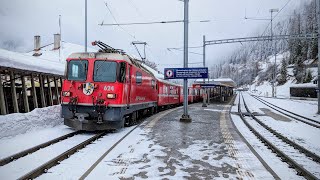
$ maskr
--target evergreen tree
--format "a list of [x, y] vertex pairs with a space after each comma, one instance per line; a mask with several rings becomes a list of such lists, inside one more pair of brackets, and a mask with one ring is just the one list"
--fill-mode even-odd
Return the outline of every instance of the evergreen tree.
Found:
[[303, 60], [301, 56], [300, 56], [296, 58], [295, 66], [293, 70], [294, 75], [298, 83], [302, 83], [304, 81], [305, 75]]
[[287, 63], [285, 59], [283, 59], [282, 62], [280, 71], [280, 75], [278, 79], [278, 84], [281, 85], [286, 83], [287, 79]]
[[308, 83], [311, 82], [312, 78], [313, 78], [312, 75], [311, 71], [312, 70], [308, 69], [306, 77], [304, 81], [304, 83]]

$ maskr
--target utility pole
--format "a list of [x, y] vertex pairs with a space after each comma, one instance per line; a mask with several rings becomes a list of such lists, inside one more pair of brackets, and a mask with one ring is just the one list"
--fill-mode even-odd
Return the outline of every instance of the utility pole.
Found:
[[85, 0], [85, 52], [87, 52], [87, 0]]
[[[203, 37], [203, 67], [205, 67], [205, 49], [206, 51], [205, 47], [206, 49], [205, 45], [206, 47], [205, 42], [205, 34]], [[205, 94], [205, 88], [201, 89], [203, 90], [203, 102], [202, 107], [207, 107], [205, 97], [206, 97]], [[203, 79], [203, 84], [205, 84], [205, 79]]]
[[59, 42], [60, 40], [59, 54], [59, 62], [61, 62], [61, 55], [62, 41], [61, 28], [61, 15], [59, 15], [59, 26], [60, 38]]
[[[275, 44], [276, 46], [276, 41], [274, 41], [275, 42], [274, 49], [273, 47], [275, 57], [274, 64], [273, 74], [272, 87], [272, 97], [275, 97], [275, 89], [276, 73], [276, 49]], [[270, 9], [271, 17], [271, 47], [273, 44], [273, 25], [272, 27], [273, 17], [273, 12], [277, 12], [280, 10], [276, 9]]]
[[[188, 33], [189, 15], [189, 0], [184, 0], [184, 68], [188, 68]], [[180, 119], [180, 121], [189, 122], [191, 122], [191, 119], [189, 115], [188, 114], [188, 80], [186, 77], [184, 80], [184, 86], [183, 90], [184, 96], [184, 113]]]
[[319, 59], [320, 55], [320, 0], [317, 0], [317, 13], [318, 29], [318, 78], [317, 82], [318, 86], [318, 114], [320, 114], [320, 57]]

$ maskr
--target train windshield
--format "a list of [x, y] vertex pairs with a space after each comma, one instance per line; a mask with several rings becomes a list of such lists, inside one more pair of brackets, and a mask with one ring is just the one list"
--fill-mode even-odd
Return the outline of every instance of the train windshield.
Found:
[[70, 60], [68, 64], [68, 71], [67, 78], [68, 80], [85, 81], [86, 79], [88, 68], [88, 61], [86, 60]]
[[108, 61], [104, 61], [100, 60], [102, 61], [95, 61], [94, 68], [94, 81], [97, 82], [115, 82], [116, 80], [116, 76], [117, 64], [116, 62]]

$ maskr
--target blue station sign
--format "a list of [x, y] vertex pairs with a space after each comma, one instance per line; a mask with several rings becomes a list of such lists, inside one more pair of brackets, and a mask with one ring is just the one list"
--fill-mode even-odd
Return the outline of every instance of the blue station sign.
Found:
[[165, 79], [186, 79], [184, 78], [191, 79], [208, 78], [208, 68], [165, 68], [164, 71]]

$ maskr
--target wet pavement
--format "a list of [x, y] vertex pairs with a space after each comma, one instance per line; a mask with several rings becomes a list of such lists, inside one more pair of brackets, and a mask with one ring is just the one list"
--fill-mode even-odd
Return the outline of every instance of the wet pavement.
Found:
[[234, 128], [231, 122], [229, 112], [231, 105], [225, 104], [212, 104], [207, 107], [202, 107], [201, 103], [189, 105], [189, 113], [192, 119], [192, 123], [186, 123], [180, 122], [180, 118], [183, 113], [183, 108], [178, 108], [166, 111], [149, 118], [145, 125], [129, 137], [135, 137], [124, 141], [99, 167], [97, 167], [97, 173], [93, 173], [92, 178], [100, 177], [122, 179], [226, 179], [274, 179], [271, 175], [253, 154], [237, 133]]

